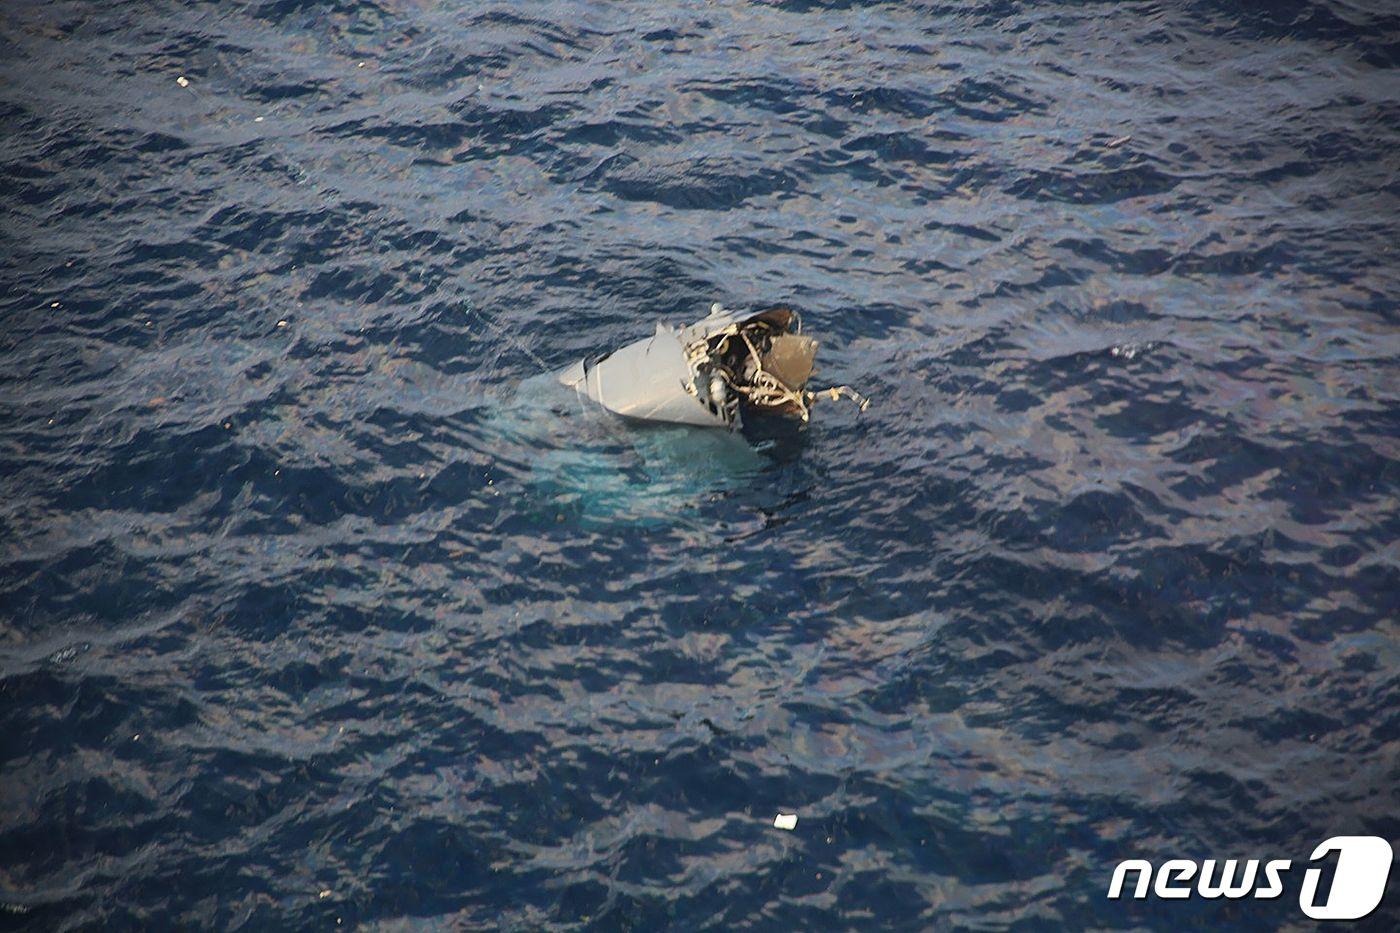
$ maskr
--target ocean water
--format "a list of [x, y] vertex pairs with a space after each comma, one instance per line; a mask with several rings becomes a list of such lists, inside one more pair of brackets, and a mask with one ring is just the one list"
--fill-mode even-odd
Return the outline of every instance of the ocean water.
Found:
[[[12, 0], [0, 12], [0, 929], [65, 929], [1303, 929], [1298, 878], [1315, 844], [1341, 833], [1400, 838], [1400, 11], [1383, 0], [1271, 3], [835, 3], [35, 2]], [[873, 405], [819, 404], [809, 427], [764, 442], [621, 424], [550, 390], [544, 370], [701, 316], [713, 300], [740, 307], [790, 301], [822, 340], [817, 381], [855, 385]], [[1130, 858], [1292, 858], [1287, 893], [1276, 900], [1107, 900], [1113, 865]], [[1400, 895], [1393, 892], [1361, 928], [1394, 929]]]

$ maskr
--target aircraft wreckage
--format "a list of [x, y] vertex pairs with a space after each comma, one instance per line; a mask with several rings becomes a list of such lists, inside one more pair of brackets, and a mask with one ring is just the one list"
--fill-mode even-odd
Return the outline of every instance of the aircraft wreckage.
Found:
[[820, 398], [851, 397], [864, 411], [870, 403], [847, 386], [808, 391], [807, 386], [813, 370], [818, 341], [802, 333], [800, 315], [783, 305], [746, 314], [726, 309], [716, 302], [705, 319], [679, 329], [658, 324], [655, 334], [608, 353], [587, 357], [558, 372], [558, 381], [624, 418], [736, 430], [742, 427], [745, 414], [769, 414], [809, 421], [811, 405]]

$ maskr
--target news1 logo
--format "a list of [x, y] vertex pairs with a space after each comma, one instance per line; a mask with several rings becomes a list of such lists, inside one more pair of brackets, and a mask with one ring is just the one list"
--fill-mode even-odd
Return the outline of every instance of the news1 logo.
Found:
[[[1185, 899], [1190, 897], [1239, 899], [1253, 894], [1255, 899], [1273, 899], [1284, 892], [1282, 875], [1290, 870], [1293, 862], [1281, 858], [1262, 863], [1260, 859], [1227, 859], [1218, 867], [1215, 859], [1200, 861], [1176, 858], [1167, 860], [1155, 868], [1145, 859], [1126, 859], [1115, 868], [1108, 892], [1109, 899], [1121, 898], [1130, 873], [1137, 872], [1131, 897], [1144, 900], [1150, 891], [1161, 899]], [[1379, 905], [1384, 895], [1393, 857], [1392, 847], [1386, 839], [1372, 836], [1334, 836], [1317, 845], [1308, 861], [1317, 863], [1335, 852], [1339, 854], [1330, 889], [1318, 904], [1318, 889], [1323, 869], [1316, 867], [1306, 869], [1299, 894], [1299, 907], [1307, 917], [1317, 920], [1355, 920], [1364, 918]]]

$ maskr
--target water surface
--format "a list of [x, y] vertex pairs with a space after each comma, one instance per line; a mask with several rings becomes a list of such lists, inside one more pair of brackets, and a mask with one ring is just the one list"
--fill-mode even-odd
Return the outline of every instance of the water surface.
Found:
[[[7, 2], [0, 20], [0, 851], [0, 928], [225, 928], [1050, 929], [1298, 926], [1297, 880], [1277, 902], [1108, 902], [1111, 867], [1122, 858], [1295, 858], [1335, 833], [1400, 837], [1400, 516], [1400, 266], [1400, 16], [1379, 1], [1271, 4], [457, 3], [281, 0], [235, 4]], [[818, 380], [858, 386], [873, 406], [823, 405], [803, 435], [755, 453], [670, 429], [637, 431], [537, 390], [542, 370], [700, 316], [711, 303], [792, 302], [823, 340]], [[771, 827], [779, 809], [800, 815], [791, 834]], [[1393, 929], [1395, 894], [1370, 923]]]

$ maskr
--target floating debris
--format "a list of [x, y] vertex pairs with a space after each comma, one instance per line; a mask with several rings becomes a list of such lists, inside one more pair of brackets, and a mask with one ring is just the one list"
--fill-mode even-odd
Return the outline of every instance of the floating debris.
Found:
[[798, 819], [797, 814], [788, 814], [779, 812], [774, 819], [773, 826], [778, 829], [789, 831], [795, 829]]
[[801, 317], [789, 307], [777, 306], [746, 315], [727, 310], [716, 302], [705, 319], [680, 329], [658, 324], [655, 334], [611, 352], [585, 358], [557, 373], [559, 380], [615, 414], [635, 419], [734, 429], [742, 427], [743, 414], [770, 414], [810, 420], [810, 406], [821, 397], [853, 399], [863, 412], [870, 403], [847, 385], [812, 391], [805, 388], [812, 374], [818, 341], [801, 333]]
[[1116, 148], [1130, 141], [1133, 137], [1130, 135], [1124, 135], [1108, 141], [1105, 145], [1106, 148]]
[[183, 88], [187, 88], [191, 85], [189, 79], [183, 75], [181, 75], [176, 78], [176, 83]]
[[1154, 344], [1150, 342], [1143, 343], [1131, 342], [1123, 344], [1112, 346], [1109, 353], [1113, 357], [1132, 361], [1144, 352], [1153, 348]]

